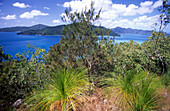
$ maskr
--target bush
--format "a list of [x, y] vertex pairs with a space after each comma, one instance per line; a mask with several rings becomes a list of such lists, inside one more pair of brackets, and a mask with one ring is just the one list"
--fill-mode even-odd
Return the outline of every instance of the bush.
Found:
[[125, 110], [132, 111], [130, 110], [137, 111], [154, 110], [159, 108], [160, 97], [159, 92], [163, 87], [161, 83], [161, 79], [157, 76], [148, 72], [139, 71], [139, 72], [136, 70], [131, 70], [127, 72], [126, 71], [125, 75], [113, 75], [113, 78], [112, 78], [105, 80], [105, 85], [106, 83], [109, 87], [106, 88], [106, 92], [107, 92], [109, 98], [113, 100], [112, 101], [119, 105], [119, 107], [123, 110]]
[[85, 75], [86, 71], [84, 70], [77, 69], [73, 70], [71, 69], [67, 69], [65, 70], [57, 70], [57, 72], [55, 73], [50, 74], [51, 76], [51, 81], [48, 83], [43, 91], [37, 91], [33, 92], [33, 94], [27, 98], [26, 99], [26, 103], [28, 104], [32, 104], [32, 105], [30, 109], [33, 110], [63, 110], [61, 111], [72, 109], [72, 110], [79, 109], [81, 106], [79, 102], [80, 98], [82, 101], [85, 91], [89, 88], [87, 87], [88, 83], [88, 80], [86, 76]]
[[48, 75], [46, 74], [44, 62], [45, 58], [44, 60], [45, 54], [44, 56], [45, 50], [43, 49], [33, 47], [33, 49], [28, 45], [29, 50], [26, 52], [22, 54], [18, 54], [17, 53], [16, 58], [12, 59], [13, 58], [9, 58], [5, 61], [1, 61], [2, 69], [0, 75], [0, 90], [1, 90], [0, 94], [1, 98], [0, 105], [2, 105], [1, 109], [0, 110], [6, 110], [11, 107], [14, 102], [19, 99], [22, 99], [27, 96], [27, 94], [33, 90], [35, 88], [42, 88], [43, 84], [48, 80]]

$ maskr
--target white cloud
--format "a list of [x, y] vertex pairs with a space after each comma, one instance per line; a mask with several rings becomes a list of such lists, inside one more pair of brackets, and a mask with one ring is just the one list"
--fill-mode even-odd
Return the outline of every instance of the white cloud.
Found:
[[62, 4], [58, 4], [58, 3], [55, 5], [60, 6], [64, 6]]
[[149, 17], [145, 15], [144, 16], [140, 16], [131, 20], [126, 19], [122, 19], [120, 18], [116, 20], [110, 21], [101, 21], [101, 24], [107, 27], [108, 28], [114, 28], [118, 26], [126, 28], [142, 29], [152, 29], [152, 27], [151, 27], [153, 24], [158, 22], [159, 15], [157, 15]]
[[2, 19], [8, 20], [15, 19], [16, 19], [16, 15], [8, 15], [5, 17], [0, 17]]
[[56, 23], [60, 23], [60, 20], [54, 20], [51, 22]]
[[126, 11], [122, 14], [125, 16], [133, 16], [137, 14], [137, 9], [138, 11], [139, 7], [133, 4], [131, 4], [124, 10]]
[[155, 2], [152, 7], [155, 8], [156, 8], [162, 5], [162, 0], [159, 0]]
[[43, 7], [44, 9], [49, 10], [51, 9], [48, 7]]
[[50, 14], [46, 13], [42, 13], [41, 11], [37, 10], [33, 10], [30, 12], [26, 12], [20, 15], [20, 18], [24, 18], [29, 19], [34, 18], [36, 16], [46, 16]]
[[[150, 17], [146, 16], [146, 14], [151, 13], [155, 10], [154, 9], [162, 5], [162, 0], [159, 0], [155, 2], [151, 1], [149, 1], [141, 2], [138, 6], [134, 4], [127, 5], [125, 4], [117, 4], [112, 2], [112, 0], [92, 0], [95, 4], [94, 3], [95, 13], [97, 13], [102, 7], [102, 11], [100, 17], [102, 18], [100, 19], [101, 25], [102, 25], [108, 28], [113, 28], [117, 26], [119, 26], [127, 28], [132, 28], [147, 29], [151, 29], [150, 26], [155, 23], [157, 22], [157, 17], [159, 17], [159, 15], [152, 16]], [[88, 10], [90, 8], [91, 0], [72, 0], [69, 2], [65, 2], [63, 5], [63, 7], [69, 8], [67, 7], [71, 6], [73, 12], [76, 11], [80, 12], [81, 11], [85, 9], [85, 6]], [[136, 15], [136, 18], [132, 19], [122, 19], [130, 16], [135, 17]], [[63, 15], [64, 15], [64, 13], [60, 14]], [[98, 24], [97, 22], [96, 24]], [[137, 17], [138, 16], [140, 17]]]
[[[162, 0], [159, 0], [153, 4], [153, 1], [148, 1], [142, 2], [141, 1], [140, 6], [137, 6], [133, 4], [128, 5], [128, 6], [124, 4], [115, 4], [111, 1], [113, 0], [93, 0], [95, 4], [94, 5], [95, 10], [96, 8], [96, 12], [98, 12], [98, 10], [102, 8], [102, 10], [101, 17], [103, 13], [104, 14], [103, 17], [107, 17], [104, 15], [109, 15], [110, 17], [110, 14], [114, 15], [114, 17], [117, 16], [117, 17], [120, 16], [130, 16], [141, 15], [153, 12], [153, 9], [156, 8], [161, 5]], [[81, 0], [83, 1], [77, 0], [73, 0], [69, 2], [65, 2], [63, 5], [63, 7], [67, 7], [71, 6], [74, 12], [75, 11], [79, 11], [79, 12], [86, 7], [88, 9], [90, 8], [91, 0]]]
[[139, 4], [143, 7], [147, 7], [152, 5], [153, 3], [153, 1], [144, 1], [146, 2], [142, 2]]
[[12, 5], [15, 7], [23, 8], [32, 7], [30, 5], [26, 5], [23, 3], [21, 3], [17, 2]]

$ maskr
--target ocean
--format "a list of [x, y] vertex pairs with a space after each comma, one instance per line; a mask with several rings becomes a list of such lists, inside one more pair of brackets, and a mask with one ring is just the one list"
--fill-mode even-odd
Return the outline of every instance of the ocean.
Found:
[[[43, 48], [47, 51], [48, 51], [50, 46], [52, 46], [52, 45], [60, 42], [60, 37], [62, 36], [46, 36], [30, 35], [17, 35], [16, 32], [0, 32], [0, 46], [3, 46], [3, 49], [5, 54], [9, 54], [13, 56], [18, 53], [18, 52], [23, 53], [23, 52], [28, 50], [26, 46], [29, 42], [31, 45], [31, 46], [35, 46], [38, 47]], [[148, 35], [131, 34], [122, 34], [121, 37], [115, 37], [115, 41], [116, 43], [125, 42], [130, 42], [128, 41], [133, 40], [140, 43], [144, 42], [144, 41], [148, 39], [146, 38], [150, 36]]]

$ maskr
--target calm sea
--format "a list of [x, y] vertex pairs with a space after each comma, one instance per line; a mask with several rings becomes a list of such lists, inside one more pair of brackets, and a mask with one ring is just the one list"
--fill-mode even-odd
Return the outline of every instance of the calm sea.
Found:
[[[32, 45], [30, 46], [35, 46], [37, 47], [44, 48], [46, 51], [50, 49], [48, 48], [54, 44], [59, 43], [60, 39], [60, 36], [46, 36], [30, 35], [17, 35], [16, 32], [0, 32], [0, 46], [3, 46], [4, 53], [9, 54], [13, 56], [19, 52], [23, 53], [23, 52], [27, 50], [26, 44], [27, 45], [29, 43]], [[150, 36], [149, 35], [145, 35], [131, 34], [122, 34], [121, 37], [115, 37], [115, 42], [119, 43], [122, 42], [129, 42], [131, 40], [137, 41], [137, 42], [141, 43], [146, 40], [148, 39], [146, 38]]]

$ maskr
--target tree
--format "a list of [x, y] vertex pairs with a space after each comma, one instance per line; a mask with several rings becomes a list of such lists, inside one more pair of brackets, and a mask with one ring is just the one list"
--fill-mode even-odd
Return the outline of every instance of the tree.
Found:
[[169, 36], [163, 33], [163, 31], [169, 23], [170, 21], [170, 5], [167, 0], [163, 0], [163, 2], [162, 6], [160, 6], [158, 10], [161, 12], [160, 17], [159, 31], [158, 32], [154, 31], [152, 33], [148, 40], [144, 43], [142, 45], [145, 50], [145, 54], [149, 61], [148, 69], [153, 71], [154, 72], [158, 74], [163, 74], [167, 72], [170, 63], [169, 62], [170, 58], [169, 57], [169, 53], [170, 47], [169, 49], [170, 44], [169, 40], [170, 42]]
[[[100, 27], [95, 28], [94, 26], [94, 22], [98, 20], [100, 16], [101, 11], [100, 9], [98, 13], [95, 13], [95, 10], [93, 6], [94, 4], [92, 1], [91, 6], [90, 10], [85, 9], [84, 11], [80, 12], [73, 12], [72, 13], [71, 8], [65, 10], [65, 16], [62, 17], [63, 21], [70, 22], [70, 24], [65, 26], [63, 30], [63, 32], [64, 36], [61, 38], [60, 43], [57, 44], [51, 47], [50, 46], [49, 58], [50, 64], [56, 64], [62, 67], [74, 67], [72, 68], [81, 67], [86, 67], [88, 70], [89, 79], [92, 75], [96, 76], [104, 73], [102, 72], [105, 71], [109, 71], [113, 69], [113, 65], [111, 63], [113, 62], [109, 62], [108, 58], [110, 54], [111, 52], [112, 54], [113, 41], [109, 41], [104, 35], [109, 35], [110, 31]], [[97, 40], [99, 35], [101, 36], [101, 40]], [[93, 81], [92, 79], [89, 80]]]
[[170, 21], [170, 3], [169, 5], [168, 0], [163, 0], [163, 2], [162, 6], [160, 6], [158, 10], [161, 12], [160, 19], [160, 23], [159, 32], [163, 32], [163, 31], [169, 23]]
[[45, 84], [49, 77], [46, 73], [44, 61], [45, 61], [45, 51], [44, 49], [36, 48], [35, 47], [31, 48], [29, 44], [26, 46], [30, 49], [26, 52], [21, 54], [16, 54], [16, 58], [15, 59], [9, 58], [8, 59], [9, 55], [3, 53], [2, 49], [0, 49], [1, 57], [2, 59], [0, 60], [7, 60], [5, 61], [0, 61], [1, 70], [0, 71], [0, 106], [1, 104], [0, 110], [11, 110], [10, 108], [15, 101], [19, 99], [23, 99], [25, 97], [35, 88], [37, 88], [42, 89], [44, 84]]

